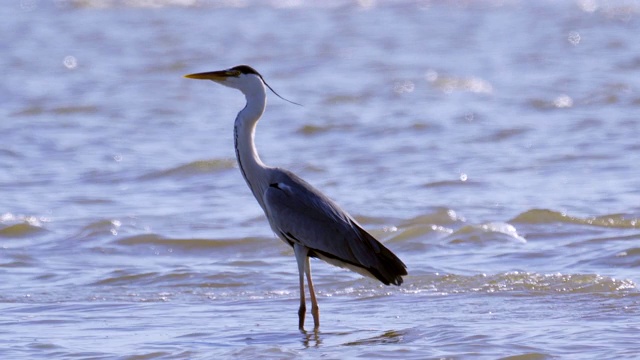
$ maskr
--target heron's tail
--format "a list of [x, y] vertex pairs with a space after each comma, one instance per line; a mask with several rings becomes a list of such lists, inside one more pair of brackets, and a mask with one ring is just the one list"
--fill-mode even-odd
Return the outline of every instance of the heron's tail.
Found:
[[376, 278], [386, 285], [390, 285], [391, 284], [399, 286], [404, 282], [402, 276], [407, 275], [406, 265], [391, 251], [366, 231], [358, 226], [361, 236], [373, 245], [372, 247], [377, 249], [375, 265], [367, 268], [366, 270], [372, 274]]

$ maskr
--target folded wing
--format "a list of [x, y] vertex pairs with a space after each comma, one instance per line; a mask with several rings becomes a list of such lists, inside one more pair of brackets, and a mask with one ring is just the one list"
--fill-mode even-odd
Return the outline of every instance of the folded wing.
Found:
[[285, 170], [273, 169], [276, 173], [271, 182], [264, 192], [263, 198], [266, 212], [272, 228], [280, 237], [291, 245], [297, 242], [308, 248], [310, 256], [317, 257], [335, 265], [348, 268], [377, 279], [386, 284], [400, 285], [403, 281], [402, 276], [407, 274], [405, 264], [393, 253], [363, 229], [343, 210], [335, 203], [296, 175]]

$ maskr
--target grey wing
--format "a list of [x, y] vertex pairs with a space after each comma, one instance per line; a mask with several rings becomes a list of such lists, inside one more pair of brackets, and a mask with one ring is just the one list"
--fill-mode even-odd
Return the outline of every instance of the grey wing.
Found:
[[271, 226], [276, 233], [291, 245], [297, 242], [310, 249], [310, 256], [319, 257], [335, 265], [349, 268], [362, 274], [376, 278], [385, 284], [399, 285], [403, 282], [402, 276], [407, 274], [406, 267], [398, 257], [364, 230], [343, 210], [335, 203], [296, 175], [277, 168], [278, 173], [264, 193], [265, 209]]

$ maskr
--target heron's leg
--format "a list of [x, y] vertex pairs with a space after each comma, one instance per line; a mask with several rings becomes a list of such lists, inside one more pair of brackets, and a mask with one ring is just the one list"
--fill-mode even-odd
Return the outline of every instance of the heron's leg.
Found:
[[319, 309], [312, 280], [311, 272], [310, 263], [309, 257], [306, 257], [305, 266], [307, 281], [309, 288], [310, 296], [312, 307], [311, 311], [314, 321], [314, 329], [318, 329], [320, 324], [319, 319]]
[[298, 313], [299, 317], [299, 329], [304, 331], [304, 325], [306, 309], [305, 300], [304, 279], [304, 275], [306, 271], [305, 267], [306, 267], [308, 260], [308, 249], [302, 245], [294, 244], [294, 252], [296, 257], [299, 273], [300, 299], [300, 305]]

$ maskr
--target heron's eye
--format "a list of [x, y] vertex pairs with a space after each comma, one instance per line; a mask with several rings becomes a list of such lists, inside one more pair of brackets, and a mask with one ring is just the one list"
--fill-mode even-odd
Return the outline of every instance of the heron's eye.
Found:
[[228, 76], [239, 77], [242, 73], [240, 71], [236, 70], [228, 70], [227, 73]]

